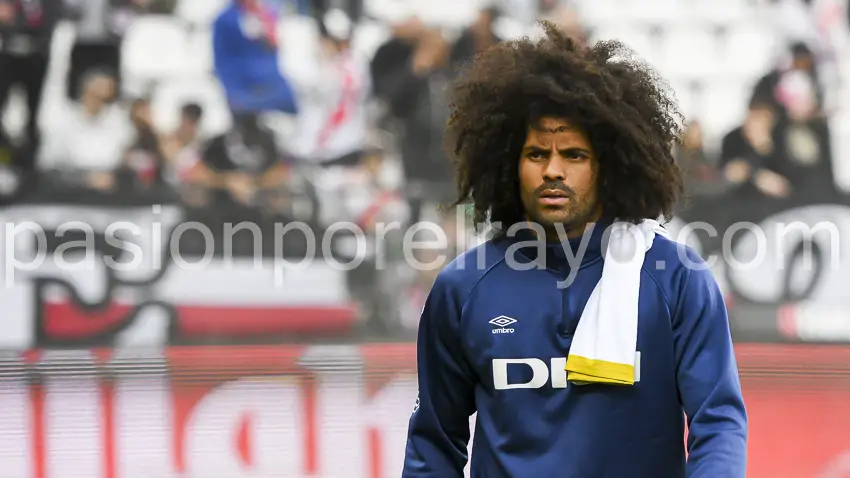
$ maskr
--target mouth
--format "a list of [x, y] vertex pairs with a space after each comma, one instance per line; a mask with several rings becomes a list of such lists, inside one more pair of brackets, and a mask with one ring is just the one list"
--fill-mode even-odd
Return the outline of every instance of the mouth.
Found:
[[566, 192], [559, 190], [544, 190], [540, 195], [539, 200], [543, 205], [550, 206], [557, 206], [566, 204], [569, 200], [569, 196]]

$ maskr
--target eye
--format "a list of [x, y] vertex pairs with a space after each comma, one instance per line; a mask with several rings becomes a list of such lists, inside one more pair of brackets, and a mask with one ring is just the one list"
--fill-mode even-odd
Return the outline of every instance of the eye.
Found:
[[577, 149], [566, 150], [564, 157], [567, 159], [581, 161], [589, 159], [590, 156], [584, 151]]
[[537, 151], [531, 151], [526, 154], [527, 158], [531, 160], [536, 161], [545, 159], [545, 156], [543, 152]]

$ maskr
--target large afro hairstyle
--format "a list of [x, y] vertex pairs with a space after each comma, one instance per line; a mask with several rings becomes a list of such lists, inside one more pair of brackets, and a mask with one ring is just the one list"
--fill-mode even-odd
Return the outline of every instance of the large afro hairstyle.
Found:
[[536, 41], [526, 38], [501, 43], [483, 52], [462, 69], [451, 90], [450, 115], [446, 131], [447, 148], [456, 166], [458, 195], [452, 207], [471, 203], [477, 230], [487, 222], [501, 225], [502, 231], [525, 219], [519, 188], [519, 159], [529, 126], [545, 115], [577, 121], [587, 133], [599, 161], [598, 190], [605, 214], [622, 221], [635, 222], [648, 218], [670, 219], [683, 191], [681, 171], [674, 161], [672, 148], [680, 140], [682, 119], [670, 88], [642, 61], [635, 59], [631, 50], [618, 41], [602, 41], [590, 46], [575, 41], [552, 24], [543, 22], [544, 37]]

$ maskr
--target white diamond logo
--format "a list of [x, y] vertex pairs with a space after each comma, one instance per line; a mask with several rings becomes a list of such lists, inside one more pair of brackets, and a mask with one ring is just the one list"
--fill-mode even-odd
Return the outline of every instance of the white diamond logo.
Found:
[[513, 324], [517, 322], [517, 320], [510, 317], [504, 316], [500, 316], [489, 321], [490, 324], [500, 327], [506, 327]]

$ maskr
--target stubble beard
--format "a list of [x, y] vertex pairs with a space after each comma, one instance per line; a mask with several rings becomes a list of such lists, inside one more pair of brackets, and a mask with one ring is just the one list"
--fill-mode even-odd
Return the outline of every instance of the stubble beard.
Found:
[[565, 235], [572, 235], [577, 232], [583, 233], [585, 225], [592, 220], [596, 209], [596, 202], [587, 197], [586, 199], [562, 209], [546, 208], [535, 208], [528, 214], [531, 221], [541, 226], [550, 240], [559, 240], [563, 239]]

